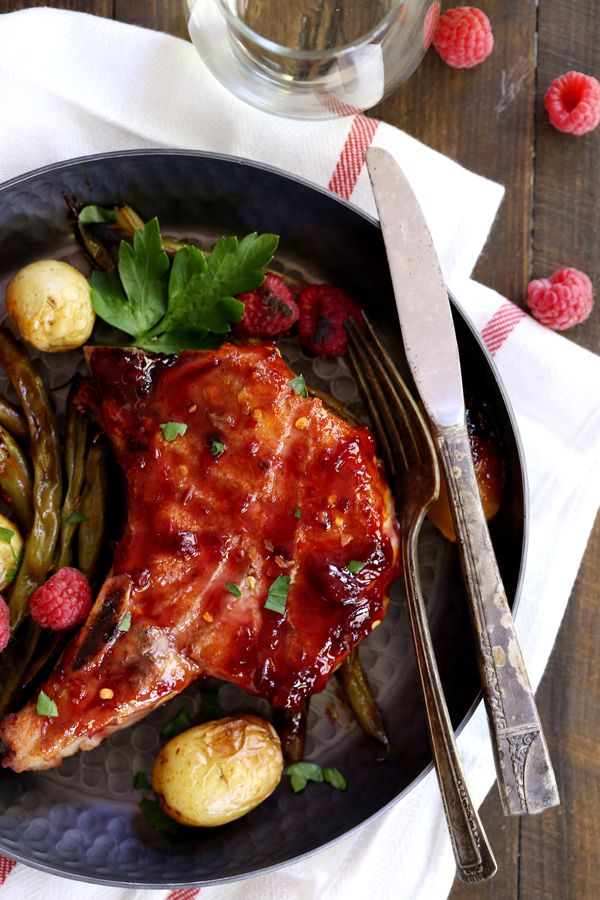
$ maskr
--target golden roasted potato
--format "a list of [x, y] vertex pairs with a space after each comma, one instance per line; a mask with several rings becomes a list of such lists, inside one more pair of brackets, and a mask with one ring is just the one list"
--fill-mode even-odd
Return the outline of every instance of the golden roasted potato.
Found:
[[89, 283], [79, 271], [65, 262], [54, 260], [39, 260], [26, 266], [15, 275], [7, 287], [6, 298], [6, 310], [25, 341], [42, 351], [53, 352], [75, 349], [87, 341], [94, 326], [95, 314], [92, 308]]
[[210, 827], [224, 824], [240, 817], [256, 807], [274, 791], [280, 780], [283, 767], [283, 758], [279, 738], [273, 727], [266, 721], [252, 714], [207, 722], [179, 734], [165, 745], [157, 758], [152, 773], [152, 786], [165, 813], [178, 822], [185, 825]]
[[23, 540], [17, 527], [11, 520], [0, 514], [0, 591], [3, 591], [13, 579], [17, 569], [21, 552], [23, 548]]

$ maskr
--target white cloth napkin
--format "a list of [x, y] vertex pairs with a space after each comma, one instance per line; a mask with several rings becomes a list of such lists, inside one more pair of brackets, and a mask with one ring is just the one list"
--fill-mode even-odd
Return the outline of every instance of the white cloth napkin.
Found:
[[[361, 156], [369, 142], [389, 149], [403, 166], [425, 211], [448, 281], [494, 355], [518, 418], [525, 450], [531, 494], [530, 544], [517, 624], [533, 685], [537, 686], [551, 651], [598, 506], [600, 495], [600, 359], [538, 325], [498, 294], [469, 280], [470, 272], [484, 243], [502, 197], [502, 188], [465, 170], [395, 128], [362, 116], [318, 124], [279, 119], [249, 108], [226, 92], [210, 75], [189, 43], [161, 34], [77, 13], [38, 9], [0, 16], [0, 182], [44, 164], [90, 153], [139, 147], [171, 147], [200, 149], [253, 158], [286, 169], [336, 191], [372, 214], [375, 210]], [[454, 865], [434, 773], [376, 821], [306, 861], [239, 883], [197, 889], [152, 892], [157, 899], [192, 900], [200, 893], [211, 900], [331, 900], [372, 897], [387, 900], [439, 900], [447, 895], [453, 880]], [[0, 859], [0, 898], [131, 900], [148, 892], [78, 884]], [[484, 712], [481, 706], [460, 736], [459, 747], [474, 798], [480, 804], [493, 782], [494, 772]]]

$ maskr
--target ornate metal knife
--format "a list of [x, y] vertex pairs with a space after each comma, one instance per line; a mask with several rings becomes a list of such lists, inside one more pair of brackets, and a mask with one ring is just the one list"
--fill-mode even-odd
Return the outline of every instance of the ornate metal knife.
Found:
[[537, 813], [560, 803], [552, 766], [478, 492], [466, 425], [462, 382], [456, 337], [448, 298], [434, 246], [422, 212], [406, 178], [392, 156], [381, 148], [371, 148], [365, 155], [383, 233], [407, 359], [420, 397], [429, 415], [452, 510], [463, 574], [473, 622], [480, 675], [487, 709], [501, 798], [506, 815]]

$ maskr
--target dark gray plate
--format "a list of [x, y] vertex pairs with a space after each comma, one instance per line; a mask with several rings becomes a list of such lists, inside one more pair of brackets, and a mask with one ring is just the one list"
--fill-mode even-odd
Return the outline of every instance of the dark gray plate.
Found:
[[[198, 693], [193, 688], [137, 725], [113, 736], [93, 752], [79, 754], [52, 772], [16, 775], [3, 770], [0, 776], [0, 852], [54, 874], [102, 883], [157, 888], [232, 880], [298, 859], [351, 831], [408, 792], [432, 764], [402, 591], [397, 585], [386, 622], [367, 639], [361, 652], [391, 737], [391, 753], [385, 762], [380, 761], [378, 749], [355, 725], [334, 687], [312, 699], [307, 757], [341, 769], [349, 782], [345, 793], [315, 783], [295, 796], [286, 778], [266, 802], [240, 821], [212, 830], [188, 830], [176, 842], [165, 839], [146, 822], [137, 806], [141, 794], [132, 789], [133, 773], [150, 770], [160, 742], [160, 726], [182, 707], [195, 713]], [[344, 288], [367, 308], [401, 364], [402, 356], [384, 249], [378, 224], [346, 203], [302, 181], [247, 161], [184, 151], [143, 151], [111, 154], [61, 163], [16, 179], [0, 187], [0, 287], [28, 260], [58, 256], [80, 262], [67, 221], [63, 194], [106, 205], [127, 201], [145, 217], [158, 215], [163, 232], [207, 237], [258, 230], [281, 234], [279, 262], [313, 280], [326, 280]], [[439, 664], [453, 721], [457, 727], [471, 715], [479, 692], [474, 652], [455, 550], [427, 524], [420, 547], [421, 572]], [[514, 421], [495, 370], [480, 341], [458, 312], [454, 313], [465, 380], [491, 403], [500, 432], [506, 461], [506, 484], [503, 506], [491, 527], [509, 600], [516, 597], [525, 550], [526, 496], [523, 466]], [[359, 398], [344, 361], [307, 359], [289, 339], [283, 349], [291, 365], [347, 403]], [[80, 354], [56, 354], [39, 360], [59, 407], [65, 391], [60, 387], [80, 360]], [[217, 685], [223, 710], [255, 709], [269, 716], [269, 708], [231, 685]]]

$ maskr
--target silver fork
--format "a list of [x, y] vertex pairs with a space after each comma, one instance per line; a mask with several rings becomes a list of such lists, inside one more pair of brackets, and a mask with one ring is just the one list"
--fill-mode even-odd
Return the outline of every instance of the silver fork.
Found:
[[347, 325], [349, 333], [349, 357], [368, 410], [394, 489], [401, 534], [401, 550], [409, 614], [418, 668], [423, 692], [429, 736], [444, 808], [455, 858], [458, 877], [465, 882], [479, 882], [490, 878], [497, 872], [497, 865], [465, 781], [436, 662], [417, 571], [417, 542], [424, 516], [439, 492], [439, 471], [435, 449], [426, 425], [403, 380], [369, 324], [366, 334], [351, 320]]

